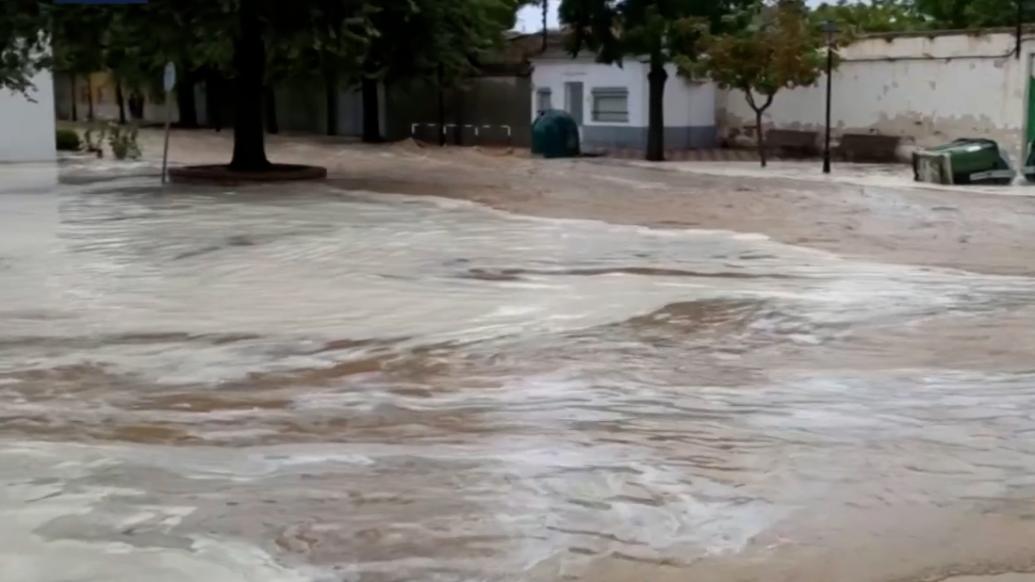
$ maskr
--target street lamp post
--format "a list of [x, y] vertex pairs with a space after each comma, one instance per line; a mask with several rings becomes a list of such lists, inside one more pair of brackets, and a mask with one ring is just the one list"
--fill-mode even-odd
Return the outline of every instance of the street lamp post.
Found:
[[827, 47], [826, 64], [826, 102], [825, 135], [823, 161], [823, 173], [828, 174], [831, 172], [830, 146], [831, 120], [832, 80], [833, 56], [833, 46], [834, 36], [838, 31], [837, 25], [833, 21], [827, 20], [822, 23], [822, 30], [825, 34]]

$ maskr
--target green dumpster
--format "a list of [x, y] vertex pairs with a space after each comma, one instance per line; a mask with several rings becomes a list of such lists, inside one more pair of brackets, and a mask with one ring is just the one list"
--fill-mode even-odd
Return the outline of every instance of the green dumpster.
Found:
[[1027, 154], [1027, 158], [1023, 169], [1023, 173], [1028, 182], [1035, 183], [1035, 141], [1033, 141], [1028, 144]]
[[948, 144], [913, 153], [914, 177], [916, 181], [950, 184], [1011, 184], [1015, 174], [995, 141], [986, 139], [958, 139]]
[[574, 157], [580, 155], [580, 147], [578, 126], [570, 114], [561, 110], [545, 110], [535, 121], [532, 126], [532, 153], [541, 155], [547, 158]]

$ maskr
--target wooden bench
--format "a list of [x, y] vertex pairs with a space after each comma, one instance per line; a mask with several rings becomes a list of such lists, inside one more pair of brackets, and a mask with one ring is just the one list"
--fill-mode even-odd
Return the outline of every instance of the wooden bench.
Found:
[[900, 136], [892, 136], [876, 134], [842, 134], [838, 151], [844, 159], [850, 162], [897, 162], [896, 151], [901, 140]]
[[818, 153], [817, 142], [818, 132], [810, 131], [779, 129], [773, 129], [766, 132], [765, 137], [767, 149], [781, 157], [812, 157]]

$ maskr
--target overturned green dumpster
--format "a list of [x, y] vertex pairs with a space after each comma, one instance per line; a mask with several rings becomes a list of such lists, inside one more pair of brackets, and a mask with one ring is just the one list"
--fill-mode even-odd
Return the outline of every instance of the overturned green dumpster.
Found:
[[948, 144], [914, 152], [913, 159], [914, 179], [918, 181], [945, 184], [1011, 184], [1016, 173], [1010, 167], [1006, 157], [1000, 150], [998, 145], [994, 140], [968, 138], [955, 140]]
[[1027, 150], [1027, 156], [1023, 170], [1023, 174], [1029, 183], [1035, 183], [1035, 139], [1031, 142], [1029, 142]]

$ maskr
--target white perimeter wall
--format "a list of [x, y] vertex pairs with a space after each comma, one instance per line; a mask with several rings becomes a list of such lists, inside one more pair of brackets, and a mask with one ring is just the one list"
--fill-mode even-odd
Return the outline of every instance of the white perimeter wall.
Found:
[[676, 67], [669, 64], [666, 68], [669, 76], [666, 84], [664, 96], [665, 127], [713, 127], [716, 123], [716, 110], [717, 90], [714, 84], [710, 82], [689, 81], [676, 73]]
[[[540, 88], [547, 87], [551, 89], [553, 108], [565, 109], [565, 82], [583, 82], [583, 98], [584, 126], [613, 126], [646, 127], [648, 123], [648, 64], [634, 60], [627, 60], [620, 66], [597, 63], [585, 58], [573, 59], [562, 57], [534, 59], [532, 78], [532, 120], [538, 115], [536, 92]], [[664, 94], [665, 127], [711, 127], [715, 126], [717, 90], [711, 82], [691, 82], [678, 75], [674, 65], [668, 65], [666, 69], [669, 75]], [[629, 119], [627, 123], [597, 122], [592, 121], [592, 93], [594, 88], [608, 88], [623, 87], [628, 90]]]
[[[866, 38], [840, 50], [844, 60], [833, 76], [833, 98], [832, 117], [833, 133], [874, 133], [903, 136], [906, 142], [922, 146], [934, 145], [961, 137], [985, 137], [994, 139], [1015, 155], [1022, 141], [1026, 114], [1026, 90], [1030, 45], [1026, 45], [1020, 60], [1009, 54], [1016, 40], [1009, 32], [975, 35], [961, 34], [934, 36], [902, 36], [891, 38]], [[822, 76], [816, 86], [780, 91], [763, 122], [767, 127], [822, 130], [824, 123], [826, 78]], [[722, 136], [735, 138], [754, 131], [754, 116], [740, 91], [722, 90], [719, 96], [719, 128]]]
[[32, 79], [36, 89], [28, 93], [36, 102], [29, 101], [25, 96], [0, 88], [0, 162], [35, 161], [48, 161], [56, 158], [53, 80], [50, 71], [41, 71]]

